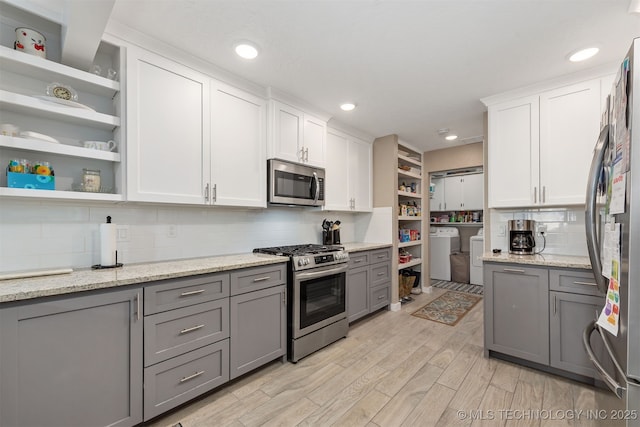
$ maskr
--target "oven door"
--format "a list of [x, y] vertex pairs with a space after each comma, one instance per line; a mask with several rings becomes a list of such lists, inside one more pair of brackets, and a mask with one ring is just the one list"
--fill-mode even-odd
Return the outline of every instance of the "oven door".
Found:
[[349, 264], [335, 265], [294, 273], [293, 284], [293, 295], [289, 296], [293, 298], [292, 329], [294, 339], [301, 337], [346, 317], [346, 272]]

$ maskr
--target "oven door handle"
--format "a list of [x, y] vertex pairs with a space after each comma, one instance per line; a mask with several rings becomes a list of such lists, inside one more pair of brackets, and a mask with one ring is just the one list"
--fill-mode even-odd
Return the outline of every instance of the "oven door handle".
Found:
[[336, 267], [333, 266], [329, 268], [315, 269], [308, 271], [298, 272], [294, 273], [297, 280], [307, 280], [319, 277], [330, 276], [328, 275], [339, 274], [348, 271], [348, 264], [346, 263]]

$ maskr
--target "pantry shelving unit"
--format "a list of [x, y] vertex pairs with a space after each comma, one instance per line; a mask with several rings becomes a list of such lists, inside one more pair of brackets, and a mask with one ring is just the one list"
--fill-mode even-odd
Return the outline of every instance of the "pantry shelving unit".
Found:
[[[391, 221], [393, 248], [395, 255], [392, 259], [393, 270], [399, 273], [392, 276], [392, 309], [399, 309], [400, 303], [400, 297], [398, 283], [398, 276], [404, 270], [411, 268], [418, 271], [422, 271], [423, 255], [424, 222], [422, 212], [424, 196], [422, 153], [410, 145], [399, 140], [397, 135], [389, 135], [384, 137], [376, 139], [373, 146], [374, 207], [391, 207], [392, 213]], [[414, 236], [417, 240], [401, 241], [400, 236], [401, 230], [414, 230]], [[399, 263], [399, 257], [401, 253], [412, 254], [409, 262]], [[403, 205], [408, 208], [403, 209]]]
[[[2, 124], [14, 124], [21, 131], [31, 131], [30, 137], [0, 135], [0, 198], [9, 197], [36, 199], [83, 200], [116, 202], [123, 200], [123, 180], [121, 168], [121, 154], [124, 150], [121, 134], [123, 103], [120, 82], [60, 63], [61, 26], [45, 18], [29, 14], [5, 3], [2, 8], [1, 25], [13, 28], [23, 26], [40, 30], [47, 38], [47, 59], [14, 50], [10, 38], [0, 37], [0, 112]], [[44, 190], [8, 187], [6, 169], [11, 159], [26, 159], [33, 163], [39, 161], [48, 161], [55, 173], [56, 190]], [[100, 45], [93, 62], [105, 70], [109, 68], [120, 71], [123, 54], [117, 46], [104, 41]], [[78, 94], [77, 105], [65, 105], [47, 97], [47, 86], [55, 82], [71, 87]], [[82, 172], [84, 168], [101, 170], [102, 188], [100, 192], [78, 192], [82, 179]], [[113, 152], [83, 148], [82, 141], [116, 141], [117, 149]], [[32, 136], [41, 134], [54, 139], [57, 143]]]

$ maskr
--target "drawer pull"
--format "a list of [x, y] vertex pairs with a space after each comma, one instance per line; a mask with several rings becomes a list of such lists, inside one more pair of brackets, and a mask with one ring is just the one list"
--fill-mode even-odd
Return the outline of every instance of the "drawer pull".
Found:
[[355, 258], [354, 263], [359, 263], [363, 261], [362, 259], [356, 259]]
[[197, 377], [205, 373], [205, 371], [198, 371], [193, 374], [186, 377], [182, 377], [184, 378], [180, 379], [180, 383], [182, 383], [188, 381]]
[[378, 295], [378, 300], [383, 299], [386, 297], [384, 295], [380, 295], [379, 297]]
[[179, 334], [183, 334], [191, 332], [202, 328], [206, 325], [203, 324], [202, 324], [188, 328], [182, 329]]
[[387, 256], [383, 255], [378, 255], [377, 258], [382, 259], [380, 258], [384, 258]]
[[380, 272], [376, 275], [381, 276], [385, 275], [385, 273], [384, 272]]
[[523, 273], [525, 273], [525, 270], [518, 269], [504, 268], [503, 270], [506, 272]]
[[205, 290], [203, 289], [199, 290], [191, 291], [181, 293], [180, 297], [189, 296], [200, 294], [205, 292]]
[[263, 276], [265, 277], [255, 278], [254, 277], [253, 282], [258, 282], [265, 281], [270, 279], [270, 276]]
[[579, 281], [574, 281], [573, 283], [577, 285], [598, 286], [596, 285], [598, 284], [594, 283]]

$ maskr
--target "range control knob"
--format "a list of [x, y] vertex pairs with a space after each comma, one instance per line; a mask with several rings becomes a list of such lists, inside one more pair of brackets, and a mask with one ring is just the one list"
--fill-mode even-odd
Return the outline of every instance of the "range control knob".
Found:
[[303, 264], [303, 259], [299, 258], [301, 259], [298, 259], [298, 263], [297, 261], [298, 266], [303, 266], [304, 262]]

